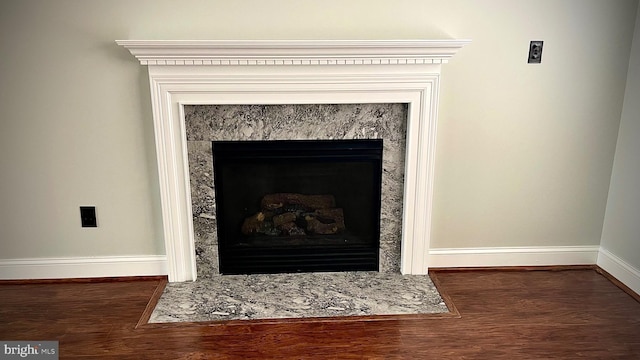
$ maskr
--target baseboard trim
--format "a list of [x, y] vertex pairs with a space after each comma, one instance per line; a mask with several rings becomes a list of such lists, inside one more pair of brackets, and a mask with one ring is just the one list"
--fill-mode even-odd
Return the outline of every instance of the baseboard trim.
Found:
[[116, 256], [100, 257], [46, 258], [11, 259], [0, 259], [0, 280], [47, 279], [116, 277], [129, 276], [151, 276], [167, 274], [167, 261], [165, 255], [148, 255], [144, 256]]
[[529, 266], [588, 265], [596, 264], [600, 246], [552, 246], [550, 247], [499, 247], [435, 249], [430, 249], [428, 263], [430, 268], [449, 268], [482, 267]]
[[[429, 268], [457, 268], [527, 266], [597, 265], [636, 293], [640, 294], [640, 271], [607, 250], [598, 246], [562, 246], [558, 247], [513, 247], [434, 249], [429, 250]], [[112, 256], [108, 257], [0, 259], [0, 280], [58, 279], [145, 276], [167, 275], [167, 261], [165, 255], [149, 255], [145, 256]]]
[[604, 248], [600, 248], [599, 255], [597, 259], [597, 265], [637, 294], [640, 294], [640, 270], [632, 266], [617, 256], [613, 254]]

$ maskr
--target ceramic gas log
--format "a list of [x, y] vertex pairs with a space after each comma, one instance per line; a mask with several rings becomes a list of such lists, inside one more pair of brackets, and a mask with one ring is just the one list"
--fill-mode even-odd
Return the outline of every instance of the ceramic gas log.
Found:
[[260, 234], [271, 236], [304, 236], [310, 234], [318, 234], [322, 235], [339, 234], [345, 230], [344, 217], [344, 212], [342, 208], [337, 208], [334, 195], [308, 195], [293, 193], [266, 194], [261, 201], [261, 210], [255, 214], [245, 219], [242, 225], [241, 231], [243, 235]]

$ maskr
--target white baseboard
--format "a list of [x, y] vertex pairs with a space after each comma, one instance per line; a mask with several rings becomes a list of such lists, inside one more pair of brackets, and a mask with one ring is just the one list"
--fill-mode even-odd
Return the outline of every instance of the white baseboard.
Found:
[[18, 259], [0, 259], [0, 279], [5, 280], [40, 279], [75, 278], [108, 277], [131, 276], [150, 276], [167, 274], [167, 261], [165, 255], [146, 255], [144, 256], [120, 256], [98, 257], [68, 258], [40, 258]]
[[552, 246], [548, 247], [499, 247], [436, 249], [429, 250], [428, 268], [457, 267], [491, 267], [514, 266], [542, 266], [565, 265], [595, 265], [598, 258], [599, 246]]
[[[573, 265], [591, 265], [596, 264], [637, 293], [640, 293], [640, 271], [605, 249], [595, 246], [562, 246], [558, 247], [517, 247], [434, 249], [429, 250], [429, 268], [456, 267], [536, 266]], [[122, 256], [75, 258], [40, 258], [0, 260], [0, 280], [78, 278], [167, 275], [167, 261], [165, 255], [149, 255], [147, 256]]]
[[635, 268], [607, 250], [601, 247], [597, 261], [597, 265], [635, 292], [635, 293], [640, 294], [640, 269]]

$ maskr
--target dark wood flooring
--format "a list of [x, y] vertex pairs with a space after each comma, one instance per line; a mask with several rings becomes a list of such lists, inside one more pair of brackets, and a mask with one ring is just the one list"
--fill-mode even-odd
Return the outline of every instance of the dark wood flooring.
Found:
[[31, 283], [25, 284], [6, 282], [0, 284], [0, 340], [59, 340], [61, 359], [248, 359], [467, 359], [640, 359], [640, 303], [593, 269], [554, 271], [470, 271], [433, 272], [440, 284], [441, 292], [448, 295], [456, 306], [460, 316], [386, 319], [371, 321], [283, 321], [271, 323], [236, 322], [224, 325], [200, 324], [154, 326], [148, 325], [136, 326], [161, 279], [139, 279], [131, 281], [53, 283]]

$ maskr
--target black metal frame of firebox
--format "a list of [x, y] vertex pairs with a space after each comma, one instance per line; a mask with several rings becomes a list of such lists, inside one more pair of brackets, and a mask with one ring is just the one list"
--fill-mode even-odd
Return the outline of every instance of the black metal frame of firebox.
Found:
[[308, 161], [335, 162], [348, 161], [367, 162], [373, 164], [372, 178], [374, 185], [374, 208], [372, 212], [376, 218], [371, 220], [375, 227], [372, 239], [368, 239], [365, 243], [346, 246], [329, 245], [325, 246], [292, 246], [272, 248], [260, 246], [250, 247], [233, 246], [235, 236], [239, 236], [237, 228], [229, 229], [223, 221], [218, 221], [217, 226], [220, 273], [226, 274], [277, 273], [343, 271], [379, 271], [379, 265], [381, 177], [382, 171], [382, 139], [370, 140], [303, 140], [281, 141], [212, 141], [214, 168], [216, 207], [217, 211], [224, 209], [225, 201], [223, 175], [225, 165], [238, 162], [259, 163], [274, 161]]

